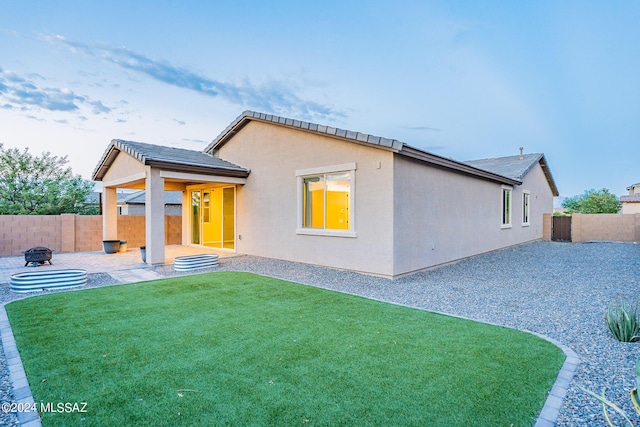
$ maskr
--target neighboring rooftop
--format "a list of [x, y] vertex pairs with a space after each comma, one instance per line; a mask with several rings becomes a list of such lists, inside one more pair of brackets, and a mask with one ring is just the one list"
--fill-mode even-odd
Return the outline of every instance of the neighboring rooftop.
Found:
[[635, 193], [637, 194], [630, 195], [626, 195], [620, 196], [619, 201], [622, 203], [640, 203], [640, 193]]
[[[118, 203], [133, 204], [146, 204], [146, 194], [144, 190], [141, 190], [130, 193], [120, 193], [117, 195]], [[164, 191], [165, 200], [165, 204], [180, 205], [182, 204], [182, 191]]]

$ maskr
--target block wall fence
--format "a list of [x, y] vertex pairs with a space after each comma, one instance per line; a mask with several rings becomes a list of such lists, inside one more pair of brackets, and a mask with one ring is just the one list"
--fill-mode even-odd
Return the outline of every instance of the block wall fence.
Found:
[[[12, 256], [21, 255], [23, 251], [35, 246], [45, 246], [56, 252], [74, 252], [97, 251], [103, 250], [102, 243], [102, 215], [85, 215], [63, 214], [61, 215], [0, 215], [0, 256]], [[145, 226], [145, 217], [137, 215], [119, 215], [118, 220], [118, 239], [127, 241], [127, 247], [132, 248], [144, 246], [146, 237]], [[181, 216], [167, 215], [165, 219], [165, 245], [181, 244], [182, 235]]]
[[[640, 242], [640, 213], [636, 214], [572, 214], [571, 226], [572, 242], [603, 241]], [[552, 235], [552, 222], [550, 214], [544, 214], [543, 229], [543, 239], [550, 240]]]
[[617, 241], [636, 242], [640, 241], [640, 214], [573, 214], [571, 226], [573, 242], [579, 242], [599, 240], [604, 241]]

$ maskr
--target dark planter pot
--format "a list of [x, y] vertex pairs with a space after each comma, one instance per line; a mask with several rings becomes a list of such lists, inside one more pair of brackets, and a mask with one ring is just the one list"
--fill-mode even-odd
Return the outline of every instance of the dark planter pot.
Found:
[[140, 248], [142, 260], [145, 264], [146, 262], [146, 246], [141, 246]]
[[117, 253], [119, 251], [120, 247], [120, 240], [104, 240], [103, 243], [103, 247], [105, 252], [109, 254]]

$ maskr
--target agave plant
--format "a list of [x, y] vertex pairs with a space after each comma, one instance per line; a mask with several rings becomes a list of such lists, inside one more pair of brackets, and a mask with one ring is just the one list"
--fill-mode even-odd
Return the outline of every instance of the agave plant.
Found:
[[633, 342], [640, 341], [640, 318], [638, 308], [638, 302], [631, 304], [627, 304], [623, 298], [618, 301], [615, 301], [610, 304], [605, 315], [605, 320], [610, 331], [620, 342]]
[[[599, 400], [602, 406], [603, 413], [607, 422], [610, 427], [615, 427], [610, 417], [608, 408], [609, 408], [618, 413], [623, 417], [630, 427], [635, 427], [627, 414], [627, 413], [614, 403], [606, 398], [605, 393], [605, 389], [602, 390], [602, 395], [598, 395], [595, 393], [580, 386], [577, 386], [584, 392]], [[636, 386], [630, 393], [632, 402], [636, 411], [640, 416], [640, 401], [638, 396], [638, 392], [640, 389], [640, 359], [636, 359]]]
[[632, 402], [637, 413], [640, 414], [640, 400], [639, 396], [640, 386], [640, 359], [636, 359], [636, 387], [630, 391]]

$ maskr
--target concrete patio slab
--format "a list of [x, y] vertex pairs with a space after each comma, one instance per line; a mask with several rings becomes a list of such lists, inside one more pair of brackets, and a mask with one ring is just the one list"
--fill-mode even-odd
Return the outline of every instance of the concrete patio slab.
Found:
[[[43, 270], [48, 269], [54, 270], [67, 269], [83, 269], [90, 273], [115, 273], [121, 271], [148, 269], [149, 265], [143, 263], [139, 248], [133, 248], [121, 253], [109, 254], [101, 251], [95, 252], [53, 253], [52, 265], [46, 264], [38, 266], [25, 266], [24, 256], [0, 257], [0, 284], [9, 283], [11, 275], [22, 272]], [[202, 254], [217, 254], [221, 259], [238, 255], [232, 252], [204, 247], [199, 247], [175, 245], [167, 245], [165, 251], [165, 264], [173, 264], [175, 257]], [[155, 277], [144, 278], [149, 280]]]

